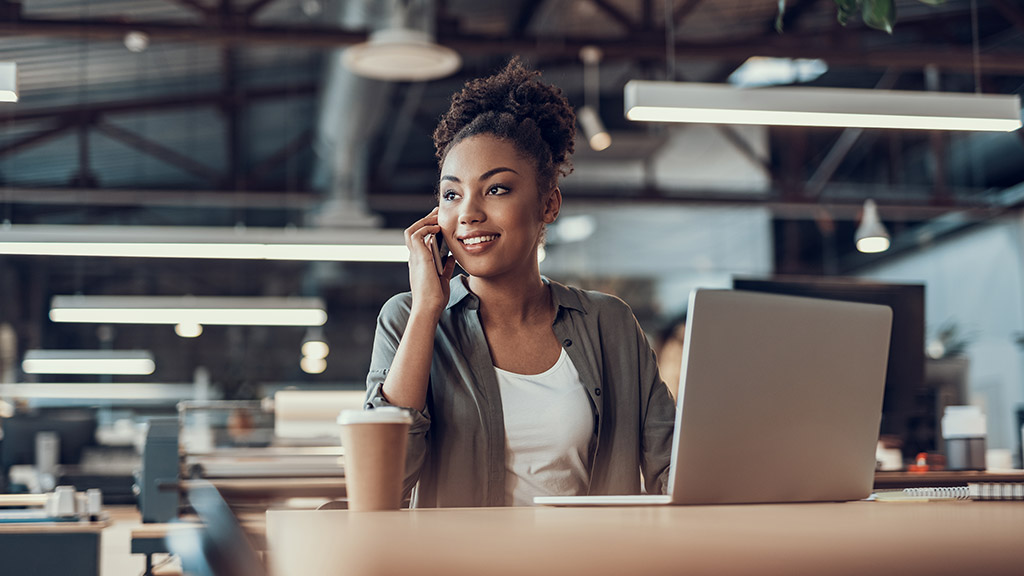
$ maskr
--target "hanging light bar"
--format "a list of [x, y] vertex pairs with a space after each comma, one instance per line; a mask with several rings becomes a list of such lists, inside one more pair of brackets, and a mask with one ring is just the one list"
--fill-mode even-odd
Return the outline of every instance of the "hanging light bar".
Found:
[[352, 230], [245, 229], [188, 227], [68, 226], [25, 225], [0, 228], [0, 255], [217, 259], [371, 262], [407, 262], [409, 254], [401, 231], [372, 229]]
[[211, 297], [147, 296], [55, 296], [51, 301], [50, 319], [55, 322], [83, 323], [195, 325], [292, 326], [322, 326], [327, 320], [324, 302], [318, 298]]
[[148, 375], [153, 373], [156, 367], [151, 353], [144, 351], [75, 350], [30, 350], [25, 353], [21, 368], [26, 374], [93, 375]]
[[0, 102], [17, 102], [19, 98], [17, 87], [17, 65], [13, 62], [0, 62]]
[[1012, 131], [1021, 128], [1021, 104], [1019, 95], [995, 95], [803, 87], [777, 87], [750, 89], [718, 84], [630, 80], [624, 88], [626, 118], [637, 121], [795, 126], [987, 131]]

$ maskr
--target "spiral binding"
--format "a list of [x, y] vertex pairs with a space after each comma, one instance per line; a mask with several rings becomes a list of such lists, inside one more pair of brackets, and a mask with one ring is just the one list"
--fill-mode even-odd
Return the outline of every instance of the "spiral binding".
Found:
[[1019, 501], [1024, 500], [1024, 483], [1016, 482], [989, 482], [985, 483], [968, 483], [969, 495], [972, 500]]
[[970, 499], [971, 495], [968, 486], [957, 486], [955, 487], [927, 487], [905, 488], [903, 492], [905, 496], [916, 498], [941, 499], [964, 500]]

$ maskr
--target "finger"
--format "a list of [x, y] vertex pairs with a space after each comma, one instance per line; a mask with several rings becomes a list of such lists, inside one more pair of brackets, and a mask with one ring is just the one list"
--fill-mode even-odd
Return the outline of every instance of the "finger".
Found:
[[405, 230], [405, 234], [409, 235], [425, 225], [437, 224], [438, 219], [437, 212], [437, 208], [436, 208], [422, 218], [416, 221]]
[[426, 238], [430, 237], [442, 231], [441, 228], [438, 224], [429, 224], [423, 226], [411, 233], [410, 238], [424, 242]]

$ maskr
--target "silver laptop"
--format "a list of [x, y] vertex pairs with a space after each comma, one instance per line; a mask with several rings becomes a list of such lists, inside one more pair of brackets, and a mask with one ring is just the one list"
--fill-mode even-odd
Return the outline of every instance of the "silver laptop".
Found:
[[667, 495], [536, 497], [534, 503], [546, 505], [710, 504], [845, 501], [867, 498], [872, 490], [893, 311], [886, 306], [728, 290], [695, 289], [690, 297]]

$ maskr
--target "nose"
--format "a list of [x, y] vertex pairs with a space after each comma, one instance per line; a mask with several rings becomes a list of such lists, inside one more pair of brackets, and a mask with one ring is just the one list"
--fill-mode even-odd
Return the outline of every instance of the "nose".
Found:
[[459, 210], [458, 215], [460, 224], [465, 225], [483, 222], [486, 218], [482, 204], [482, 200], [474, 194], [467, 194], [459, 205]]

